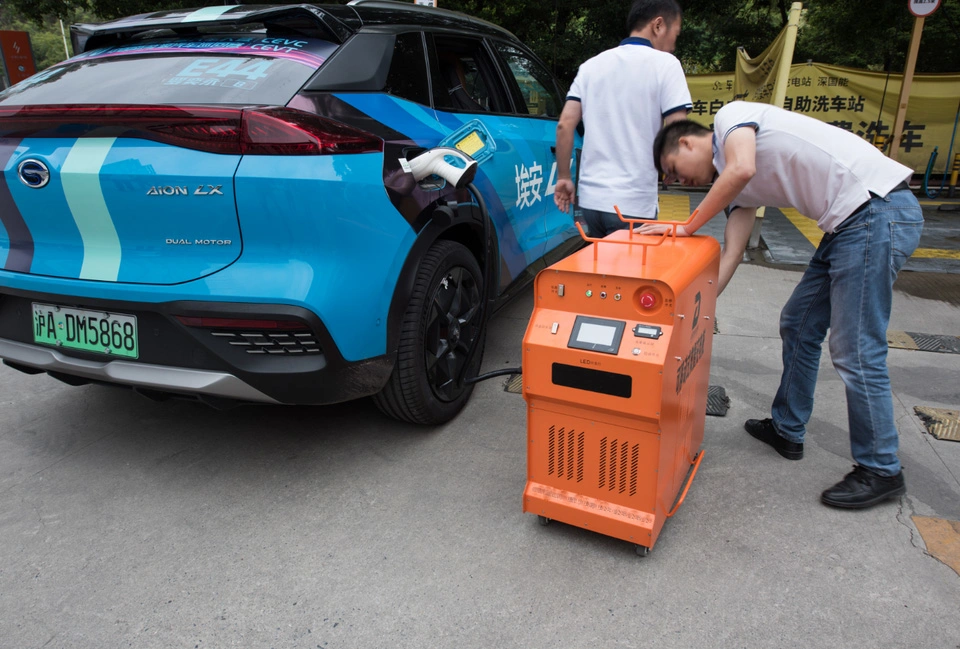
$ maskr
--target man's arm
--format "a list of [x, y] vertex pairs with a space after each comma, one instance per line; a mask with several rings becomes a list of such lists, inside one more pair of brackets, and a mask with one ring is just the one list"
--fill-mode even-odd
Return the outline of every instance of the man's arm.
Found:
[[718, 291], [718, 295], [722, 292], [732, 277], [742, 259], [747, 244], [756, 218], [756, 208], [746, 208], [740, 207], [732, 211], [727, 222], [724, 233], [724, 243], [720, 260]]
[[556, 146], [557, 182], [554, 191], [554, 200], [558, 209], [563, 212], [567, 212], [574, 201], [575, 188], [571, 176], [571, 157], [573, 148], [575, 131], [582, 118], [581, 102], [577, 100], [567, 100], [560, 115], [557, 127]]

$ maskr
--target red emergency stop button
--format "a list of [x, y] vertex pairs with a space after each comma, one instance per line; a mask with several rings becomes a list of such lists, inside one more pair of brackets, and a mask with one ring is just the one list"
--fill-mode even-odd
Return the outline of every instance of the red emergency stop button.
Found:
[[644, 285], [638, 286], [633, 294], [633, 304], [637, 311], [645, 315], [649, 315], [655, 313], [664, 305], [664, 297], [656, 286]]

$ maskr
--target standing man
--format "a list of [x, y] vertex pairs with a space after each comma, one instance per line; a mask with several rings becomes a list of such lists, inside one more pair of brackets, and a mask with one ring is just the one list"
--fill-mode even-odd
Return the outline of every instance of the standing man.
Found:
[[[802, 459], [805, 428], [811, 415], [822, 343], [830, 330], [829, 346], [834, 367], [845, 384], [851, 452], [856, 464], [850, 474], [820, 495], [823, 504], [845, 508], [865, 508], [907, 492], [898, 456], [898, 432], [895, 424], [888, 371], [886, 331], [891, 312], [892, 286], [900, 268], [918, 245], [923, 225], [922, 210], [906, 182], [913, 170], [891, 160], [856, 135], [814, 119], [769, 105], [736, 101], [716, 112], [713, 133], [690, 120], [668, 125], [656, 137], [653, 153], [658, 167], [667, 177], [689, 185], [713, 184], [689, 226], [677, 228], [677, 236], [688, 236], [729, 205], [718, 288], [722, 292], [739, 264], [754, 223], [756, 209], [762, 206], [792, 207], [816, 221], [825, 234], [808, 267], [779, 317], [784, 370], [768, 419], [746, 421], [745, 430], [789, 460]], [[637, 230], [647, 235], [665, 230], [665, 225], [644, 224]]]
[[614, 205], [618, 206], [625, 217], [655, 219], [657, 212], [658, 175], [649, 152], [655, 137], [662, 124], [685, 118], [693, 104], [680, 62], [672, 55], [681, 27], [681, 9], [675, 0], [636, 0], [631, 7], [627, 23], [630, 36], [617, 47], [603, 52], [582, 64], [570, 90], [558, 122], [556, 152], [558, 177], [554, 197], [557, 207], [565, 213], [573, 203], [576, 189], [571, 178], [570, 165], [575, 130], [582, 119], [585, 131], [579, 178], [579, 203], [591, 236], [602, 237], [615, 230], [629, 227], [616, 216]]

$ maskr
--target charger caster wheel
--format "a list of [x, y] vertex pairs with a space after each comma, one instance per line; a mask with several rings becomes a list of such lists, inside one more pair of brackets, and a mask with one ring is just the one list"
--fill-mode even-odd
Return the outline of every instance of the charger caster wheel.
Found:
[[649, 555], [651, 551], [649, 547], [644, 546], [640, 545], [636, 545], [636, 554], [641, 557], [645, 557]]
[[552, 520], [544, 516], [538, 515], [538, 521], [541, 526], [548, 526], [551, 521]]

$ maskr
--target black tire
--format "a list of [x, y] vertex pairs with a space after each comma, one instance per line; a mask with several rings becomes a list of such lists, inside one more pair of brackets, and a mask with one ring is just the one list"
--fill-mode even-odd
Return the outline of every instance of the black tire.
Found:
[[397, 360], [391, 377], [381, 392], [373, 397], [380, 410], [391, 417], [416, 424], [435, 425], [449, 421], [464, 407], [473, 389], [473, 384], [461, 385], [459, 379], [473, 344], [478, 346], [470, 362], [471, 367], [465, 376], [474, 376], [481, 363], [485, 333], [480, 323], [482, 272], [475, 258], [467, 248], [456, 242], [441, 240], [433, 244], [421, 261], [410, 301], [402, 318]]

